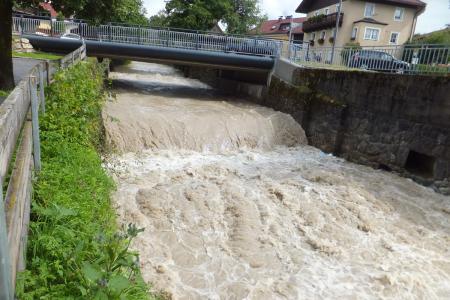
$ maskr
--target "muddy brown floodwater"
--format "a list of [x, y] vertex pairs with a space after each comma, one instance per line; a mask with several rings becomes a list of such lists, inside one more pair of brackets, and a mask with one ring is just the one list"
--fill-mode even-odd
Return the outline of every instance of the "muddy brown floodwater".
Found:
[[222, 97], [198, 81], [184, 78], [170, 67], [141, 63], [134, 63], [111, 74], [116, 87], [116, 99], [108, 102], [103, 112], [108, 141], [117, 151], [105, 160], [105, 166], [118, 184], [114, 199], [121, 223], [135, 223], [146, 230], [134, 241], [133, 248], [139, 252], [144, 279], [158, 289], [166, 290], [175, 299], [450, 299], [450, 198], [391, 173], [349, 163], [308, 146], [302, 128], [288, 115], [231, 98]]

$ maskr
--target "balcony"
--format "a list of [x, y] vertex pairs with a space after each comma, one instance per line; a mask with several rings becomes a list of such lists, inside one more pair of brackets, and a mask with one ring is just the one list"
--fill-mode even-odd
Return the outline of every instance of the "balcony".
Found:
[[[311, 32], [325, 29], [332, 28], [336, 26], [337, 13], [331, 13], [333, 14], [325, 15], [320, 15], [309, 18], [308, 20], [303, 23], [303, 32], [307, 33]], [[339, 26], [343, 26], [342, 25], [344, 14], [345, 13], [341, 13], [340, 19], [339, 22]]]

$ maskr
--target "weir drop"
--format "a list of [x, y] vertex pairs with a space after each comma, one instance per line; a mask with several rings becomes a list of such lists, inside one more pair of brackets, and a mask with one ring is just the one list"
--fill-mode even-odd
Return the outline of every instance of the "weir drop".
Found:
[[111, 73], [115, 95], [109, 99], [103, 112], [107, 141], [115, 153], [105, 159], [105, 166], [118, 184], [114, 199], [121, 224], [134, 223], [145, 230], [134, 242], [133, 249], [139, 252], [143, 277], [157, 290], [164, 290], [175, 299], [443, 299], [450, 295], [450, 203], [446, 197], [395, 174], [350, 163], [308, 146], [304, 131], [291, 116], [235, 98], [223, 95], [197, 80], [185, 78], [172, 67], [134, 62]]

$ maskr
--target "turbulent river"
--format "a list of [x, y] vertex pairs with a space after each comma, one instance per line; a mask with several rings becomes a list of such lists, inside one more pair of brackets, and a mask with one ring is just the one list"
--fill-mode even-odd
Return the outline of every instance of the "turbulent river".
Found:
[[108, 101], [103, 112], [107, 140], [116, 153], [106, 158], [105, 166], [114, 178], [118, 187], [113, 199], [122, 224], [134, 223], [146, 230], [134, 241], [133, 248], [139, 252], [143, 277], [157, 290], [164, 290], [175, 299], [450, 299], [450, 199], [395, 174], [349, 163], [308, 146], [303, 130], [290, 116], [234, 98], [222, 96], [199, 81], [184, 78], [171, 67], [142, 63], [133, 63], [112, 73], [116, 95]]

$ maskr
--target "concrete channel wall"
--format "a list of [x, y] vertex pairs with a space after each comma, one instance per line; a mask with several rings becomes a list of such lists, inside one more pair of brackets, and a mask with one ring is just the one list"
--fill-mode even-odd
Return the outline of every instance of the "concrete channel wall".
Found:
[[387, 74], [372, 72], [304, 68], [284, 60], [278, 60], [271, 74], [265, 74], [267, 83], [251, 74], [226, 73], [215, 70], [196, 70], [191, 68], [187, 75], [204, 80], [212, 85], [230, 93], [244, 94], [249, 95], [251, 101], [292, 115], [304, 128], [310, 144], [323, 150], [351, 161], [390, 171], [395, 171], [412, 178], [425, 185], [431, 186], [441, 193], [450, 195], [450, 76], [431, 76]]
[[305, 128], [310, 144], [327, 152], [346, 158], [347, 160], [387, 170], [397, 171], [423, 184], [432, 186], [441, 193], [450, 194], [450, 76], [415, 76], [356, 71], [341, 71], [325, 69], [312, 69], [302, 68], [285, 61], [278, 61], [266, 93], [256, 102], [290, 114]]

